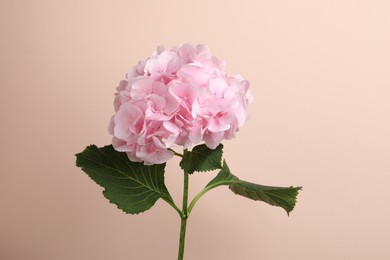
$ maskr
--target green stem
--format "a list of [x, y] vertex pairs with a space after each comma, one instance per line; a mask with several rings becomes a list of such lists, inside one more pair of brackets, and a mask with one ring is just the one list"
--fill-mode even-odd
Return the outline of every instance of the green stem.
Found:
[[179, 157], [183, 158], [183, 154], [181, 154], [177, 152], [170, 148], [167, 149], [171, 151], [175, 154], [173, 155], [175, 155]]
[[[219, 183], [216, 183], [214, 184], [209, 186], [209, 185], [197, 194], [193, 199], [188, 207], [187, 214], [187, 216], [189, 216], [193, 208], [199, 199], [206, 193], [212, 189], [217, 187], [223, 184]], [[227, 184], [225, 181], [224, 184]]]
[[184, 216], [183, 212], [179, 209], [173, 201], [166, 198], [161, 198], [168, 203], [170, 205], [177, 211], [181, 218]]
[[185, 172], [184, 173], [184, 181], [183, 200], [182, 210], [181, 221], [181, 225], [180, 234], [179, 245], [178, 260], [183, 260], [184, 254], [185, 238], [186, 232], [186, 228], [188, 216], [188, 207], [187, 209], [188, 201], [188, 194], [189, 174]]
[[184, 254], [185, 237], [186, 233], [187, 218], [182, 218], [181, 224], [180, 237], [179, 247], [178, 260], [183, 260]]
[[192, 210], [196, 203], [209, 189], [205, 189], [203, 190], [194, 197], [189, 206], [188, 209], [187, 215], [189, 216]]

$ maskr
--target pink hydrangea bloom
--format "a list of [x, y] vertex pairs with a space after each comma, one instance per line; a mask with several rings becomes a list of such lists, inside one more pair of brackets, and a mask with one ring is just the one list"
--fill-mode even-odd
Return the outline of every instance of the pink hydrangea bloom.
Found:
[[232, 76], [225, 73], [225, 63], [212, 55], [208, 47], [204, 45], [193, 45], [185, 44], [168, 50], [158, 47], [151, 57], [144, 61], [140, 61], [126, 76], [128, 80], [122, 80], [117, 88], [114, 102], [115, 114], [110, 120], [109, 131], [113, 136], [112, 146], [118, 151], [126, 152], [130, 160], [136, 162], [143, 162], [148, 165], [164, 163], [173, 156], [173, 152], [168, 148], [179, 146], [185, 149], [204, 141], [209, 148], [215, 149], [223, 139], [231, 139], [248, 118], [247, 108], [252, 99], [249, 89], [249, 82], [238, 75]]

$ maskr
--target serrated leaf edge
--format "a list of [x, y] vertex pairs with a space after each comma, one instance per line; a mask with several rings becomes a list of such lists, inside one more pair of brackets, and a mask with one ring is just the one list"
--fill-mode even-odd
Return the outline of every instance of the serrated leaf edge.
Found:
[[[164, 192], [156, 188], [154, 184], [152, 179], [151, 181], [152, 185], [148, 186], [139, 181], [137, 178], [133, 178], [122, 171], [118, 168], [114, 168], [99, 161], [95, 161], [85, 157], [80, 158], [82, 155], [82, 153], [89, 149], [93, 149], [100, 153], [104, 153], [95, 145], [93, 144], [86, 147], [82, 152], [75, 154], [76, 158], [76, 166], [80, 167], [88, 176], [88, 177], [98, 185], [103, 188], [102, 195], [112, 204], [116, 205], [116, 207], [127, 214], [137, 215], [148, 210], [154, 206], [159, 199], [163, 199], [169, 204], [174, 203], [172, 198], [167, 190], [168, 195], [161, 193]], [[122, 196], [122, 195], [112, 191], [107, 190], [102, 184], [100, 184], [92, 178], [90, 173], [85, 170], [86, 169], [82, 164], [81, 160], [89, 161], [89, 162], [97, 164], [105, 168], [115, 171], [119, 173], [127, 179], [129, 179], [139, 184], [143, 187], [151, 191], [155, 192], [158, 196], [157, 200], [150, 204], [143, 210], [126, 211], [124, 207], [121, 207], [111, 199], [108, 197], [107, 193], [115, 194], [118, 196]], [[115, 157], [122, 161], [124, 159], [118, 156], [118, 155], [114, 154]], [[165, 177], [163, 174], [162, 178], [163, 184], [165, 180]], [[119, 187], [122, 187], [119, 185], [115, 184], [111, 182], [110, 183]], [[105, 146], [101, 149], [110, 147], [111, 145]], [[128, 167], [133, 171], [135, 170], [131, 167]], [[108, 183], [110, 180], [104, 178]], [[145, 182], [147, 182], [145, 176], [144, 178]], [[124, 163], [128, 165], [127, 161]], [[127, 187], [123, 187], [121, 188], [129, 188]]]

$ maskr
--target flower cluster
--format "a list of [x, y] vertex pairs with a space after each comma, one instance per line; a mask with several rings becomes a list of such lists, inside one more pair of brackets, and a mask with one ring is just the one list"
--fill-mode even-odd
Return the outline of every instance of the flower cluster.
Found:
[[114, 104], [115, 114], [110, 120], [109, 131], [113, 136], [113, 147], [118, 151], [126, 152], [130, 160], [135, 162], [142, 161], [147, 165], [164, 163], [174, 155], [170, 147], [181, 146], [185, 149], [204, 141], [207, 146], [212, 149], [216, 148], [223, 139], [231, 139], [248, 118], [247, 107], [252, 98], [249, 89], [249, 82], [238, 75], [226, 75], [224, 62], [211, 54], [209, 48], [204, 45], [193, 45], [185, 44], [168, 50], [158, 47], [151, 57], [144, 61], [139, 62], [126, 76], [128, 80], [122, 80], [117, 88]]

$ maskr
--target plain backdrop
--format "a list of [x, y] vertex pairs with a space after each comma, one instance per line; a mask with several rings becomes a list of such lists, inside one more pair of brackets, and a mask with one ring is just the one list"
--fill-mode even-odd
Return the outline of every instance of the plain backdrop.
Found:
[[[109, 118], [114, 112], [112, 104], [115, 87], [133, 65], [151, 55], [157, 45], [171, 46], [182, 43], [207, 44], [215, 55], [226, 61], [229, 74], [240, 74], [250, 81], [254, 100], [250, 107], [251, 118], [233, 141], [226, 141], [224, 155], [233, 173], [242, 179], [266, 185], [285, 186], [304, 186], [296, 207], [289, 218], [282, 209], [236, 196], [225, 187], [215, 189], [202, 198], [194, 209], [188, 224], [185, 260], [241, 259], [300, 260], [305, 259], [328, 260], [390, 260], [390, 193], [390, 2], [385, 0], [267, 1], [187, 0], [142, 1], [0, 0], [0, 13], [0, 260], [79, 260], [177, 259], [180, 220], [175, 211], [161, 200], [149, 211], [139, 215], [126, 215], [103, 197], [102, 190], [75, 165], [75, 155], [90, 144], [105, 145], [111, 142], [107, 129]], [[167, 165], [166, 181], [168, 188], [179, 205], [181, 200], [182, 176], [176, 158]], [[190, 177], [190, 196], [194, 196], [216, 173], [202, 173]]]

